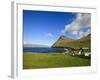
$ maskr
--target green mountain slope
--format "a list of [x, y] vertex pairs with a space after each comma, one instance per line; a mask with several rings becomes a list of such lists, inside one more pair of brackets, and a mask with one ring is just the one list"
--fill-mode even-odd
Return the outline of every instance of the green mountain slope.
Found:
[[67, 38], [64, 36], [60, 36], [58, 40], [51, 46], [54, 47], [60, 47], [58, 48], [62, 47], [66, 47], [66, 45], [65, 44], [73, 40], [68, 38]]
[[88, 35], [80, 39], [75, 40], [69, 39], [64, 36], [62, 38], [62, 36], [51, 46], [53, 47], [57, 47], [55, 48], [59, 47], [68, 48], [68, 47], [73, 48], [82, 48], [86, 47], [90, 48], [91, 44], [91, 39], [90, 41], [91, 37], [91, 34]]

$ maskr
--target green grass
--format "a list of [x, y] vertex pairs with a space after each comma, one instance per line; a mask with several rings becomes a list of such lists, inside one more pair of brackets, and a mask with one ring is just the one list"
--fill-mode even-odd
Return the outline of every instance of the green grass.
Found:
[[30, 52], [26, 53], [28, 52], [24, 52], [23, 57], [23, 69], [28, 69], [43, 68], [49, 68], [64, 67], [69, 67], [84, 66], [90, 66], [90, 58], [83, 57], [81, 56], [73, 56], [65, 55], [61, 53], [49, 53], [51, 54], [47, 53], [48, 54], [42, 53], [43, 54], [40, 53], [36, 54], [38, 53], [34, 54], [36, 53], [32, 54], [34, 53], [28, 53]]

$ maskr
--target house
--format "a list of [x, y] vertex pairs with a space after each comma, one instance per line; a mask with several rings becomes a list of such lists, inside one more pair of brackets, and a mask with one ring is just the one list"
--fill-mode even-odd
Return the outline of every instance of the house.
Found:
[[83, 52], [83, 55], [86, 56], [90, 56], [91, 54], [90, 49], [88, 48], [82, 48]]
[[79, 55], [90, 56], [90, 49], [88, 48], [82, 48], [78, 49], [70, 48], [64, 48], [65, 52], [65, 54], [71, 55], [76, 56], [74, 55]]

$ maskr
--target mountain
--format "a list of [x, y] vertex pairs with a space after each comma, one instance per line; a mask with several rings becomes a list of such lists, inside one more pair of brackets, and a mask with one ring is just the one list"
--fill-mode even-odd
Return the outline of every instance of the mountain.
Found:
[[51, 46], [54, 47], [66, 47], [65, 43], [67, 43], [73, 41], [72, 39], [67, 38], [64, 36], [60, 36], [58, 40]]
[[91, 35], [90, 34], [80, 39], [71, 41], [71, 42], [65, 44], [68, 46], [75, 48], [82, 48], [86, 47], [90, 48], [91, 46]]
[[46, 45], [34, 44], [25, 44], [22, 46], [27, 47], [31, 47], [36, 48], [40, 47], [38, 48], [42, 47], [40, 48], [50, 47]]
[[62, 36], [51, 46], [53, 47], [57, 47], [55, 48], [59, 47], [68, 48], [68, 47], [73, 48], [77, 48], [77, 49], [86, 47], [90, 48], [91, 44], [91, 39], [90, 41], [91, 37], [91, 34], [88, 35], [80, 39], [74, 40], [64, 37], [66, 36]]

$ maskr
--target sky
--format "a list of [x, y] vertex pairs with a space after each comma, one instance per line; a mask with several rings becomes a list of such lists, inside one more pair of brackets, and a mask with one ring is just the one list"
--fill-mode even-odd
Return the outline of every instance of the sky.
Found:
[[81, 13], [65, 12], [59, 12], [43, 11], [39, 11], [27, 10], [23, 10], [23, 32], [24, 44], [38, 44], [52, 46], [57, 39], [62, 35], [63, 35], [69, 38], [74, 39], [79, 39], [90, 34], [91, 26], [91, 14], [87, 13]]

